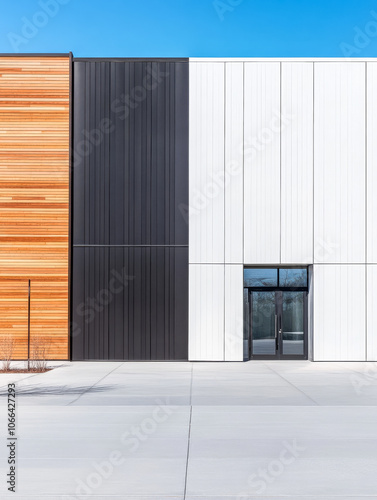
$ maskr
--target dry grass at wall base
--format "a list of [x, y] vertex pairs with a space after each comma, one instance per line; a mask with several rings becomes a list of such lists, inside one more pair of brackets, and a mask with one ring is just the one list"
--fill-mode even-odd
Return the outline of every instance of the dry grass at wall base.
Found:
[[51, 370], [48, 366], [47, 358], [49, 349], [49, 339], [38, 336], [34, 337], [31, 342], [30, 351], [31, 354], [28, 369], [27, 362], [25, 368], [13, 368], [11, 367], [15, 343], [13, 337], [9, 334], [0, 339], [0, 358], [1, 364], [0, 373], [43, 373]]

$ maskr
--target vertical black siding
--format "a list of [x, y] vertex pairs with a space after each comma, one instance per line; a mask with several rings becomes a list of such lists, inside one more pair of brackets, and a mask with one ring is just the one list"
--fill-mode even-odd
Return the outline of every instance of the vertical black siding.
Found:
[[188, 248], [151, 247], [147, 248], [125, 248], [82, 247], [74, 249], [75, 282], [79, 285], [73, 287], [74, 316], [75, 326], [73, 330], [73, 360], [118, 360], [122, 359], [145, 360], [154, 360], [187, 359], [187, 332], [188, 314], [187, 310]]
[[[151, 360], [188, 359], [188, 226], [178, 208], [188, 205], [188, 60], [146, 61], [74, 60], [73, 207], [72, 307], [72, 359], [100, 359]], [[118, 282], [123, 272], [128, 278], [125, 283]]]

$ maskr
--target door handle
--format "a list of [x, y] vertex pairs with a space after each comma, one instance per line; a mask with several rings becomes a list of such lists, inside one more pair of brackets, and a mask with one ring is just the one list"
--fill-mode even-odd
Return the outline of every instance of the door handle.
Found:
[[278, 350], [278, 323], [277, 318], [278, 320], [277, 314], [275, 314], [275, 348], [277, 352]]
[[277, 337], [277, 316], [275, 313], [275, 340]]

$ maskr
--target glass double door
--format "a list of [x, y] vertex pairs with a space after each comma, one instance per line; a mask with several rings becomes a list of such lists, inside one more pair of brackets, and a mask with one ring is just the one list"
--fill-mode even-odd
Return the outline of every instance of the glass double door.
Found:
[[248, 289], [249, 317], [249, 359], [307, 359], [307, 291], [255, 291]]

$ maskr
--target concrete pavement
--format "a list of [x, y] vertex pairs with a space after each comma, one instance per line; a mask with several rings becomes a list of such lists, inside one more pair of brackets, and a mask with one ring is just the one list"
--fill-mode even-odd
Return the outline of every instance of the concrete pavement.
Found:
[[[302, 361], [255, 361], [245, 363], [51, 363], [57, 367], [48, 373], [36, 375], [0, 375], [1, 394], [0, 423], [1, 498], [41, 499], [56, 500], [66, 499], [185, 500], [240, 500], [269, 499], [338, 500], [377, 499], [377, 365], [373, 363], [313, 363]], [[17, 387], [17, 493], [7, 495], [6, 399], [7, 383], [13, 381]]]

